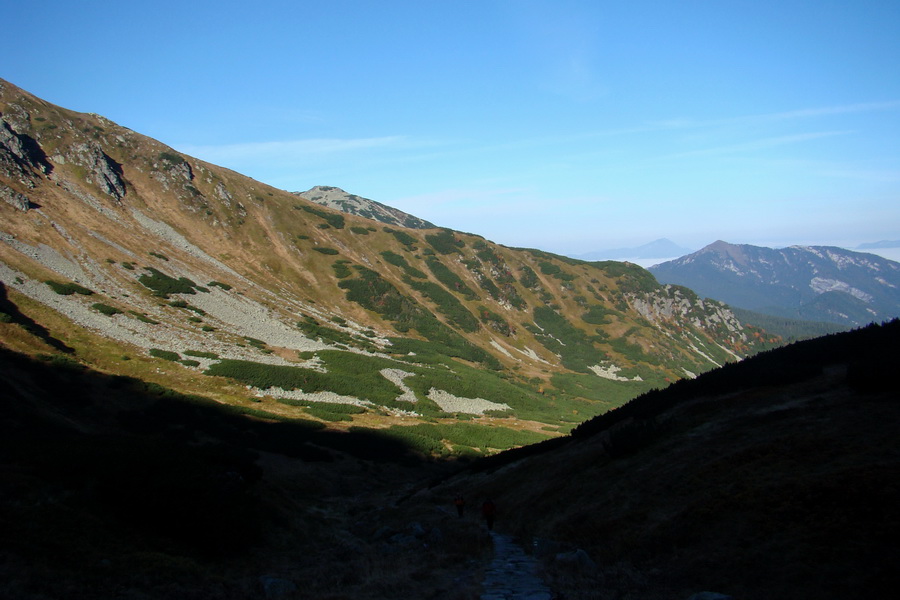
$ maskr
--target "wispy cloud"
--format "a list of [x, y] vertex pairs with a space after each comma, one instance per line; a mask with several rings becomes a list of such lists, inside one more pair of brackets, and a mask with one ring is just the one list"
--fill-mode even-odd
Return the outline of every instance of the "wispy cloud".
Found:
[[817, 132], [769, 137], [740, 143], [701, 149], [675, 153], [666, 156], [669, 158], [678, 158], [700, 156], [730, 154], [749, 151], [756, 151], [776, 147], [800, 143], [825, 138], [850, 134], [854, 131], [844, 130], [846, 131], [833, 131]]
[[770, 113], [764, 113], [738, 116], [715, 119], [700, 119], [681, 117], [648, 122], [643, 131], [656, 130], [684, 129], [747, 124], [805, 119], [838, 115], [882, 111], [893, 111], [900, 110], [900, 100], [893, 101], [857, 103], [842, 105], [806, 108]]
[[756, 116], [751, 118], [778, 120], [815, 117], [842, 114], [881, 111], [900, 110], [900, 101], [889, 101], [885, 102], [877, 102], [859, 103], [844, 105], [825, 107], [810, 108]]
[[395, 148], [412, 145], [406, 136], [386, 136], [382, 137], [344, 139], [338, 138], [305, 139], [297, 140], [242, 143], [237, 144], [180, 146], [179, 151], [216, 163], [271, 161], [275, 162], [294, 161], [329, 155], [344, 154], [363, 150]]
[[[771, 113], [738, 116], [715, 119], [699, 119], [687, 117], [675, 117], [668, 119], [650, 121], [640, 124], [615, 128], [588, 130], [575, 133], [532, 137], [466, 147], [465, 152], [487, 152], [516, 149], [569, 145], [592, 140], [673, 132], [755, 125], [855, 113], [900, 110], [900, 101], [886, 101], [801, 109]], [[755, 145], [762, 147], [795, 143], [812, 139], [852, 133], [849, 131], [830, 131], [826, 132], [776, 136], [757, 141], [724, 146], [721, 150], [730, 147], [735, 151], [750, 149]], [[714, 153], [715, 149], [693, 151], [697, 154]]]
[[531, 194], [533, 190], [523, 187], [508, 187], [502, 188], [479, 187], [475, 188], [453, 188], [412, 196], [396, 199], [395, 204], [406, 206], [427, 206], [432, 209], [450, 212], [465, 210], [485, 211], [487, 209], [499, 212], [505, 211], [511, 206], [521, 206], [522, 198]]

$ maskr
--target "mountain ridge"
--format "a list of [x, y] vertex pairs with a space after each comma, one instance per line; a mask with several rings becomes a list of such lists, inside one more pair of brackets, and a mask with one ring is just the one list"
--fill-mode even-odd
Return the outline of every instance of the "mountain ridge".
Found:
[[438, 227], [425, 220], [379, 202], [351, 194], [337, 187], [318, 185], [304, 192], [293, 192], [293, 194], [324, 206], [350, 214], [368, 218], [382, 223], [414, 229], [433, 229]]
[[734, 306], [777, 316], [829, 322], [853, 326], [900, 316], [900, 264], [873, 254], [862, 253], [831, 246], [793, 246], [777, 249], [741, 244], [732, 244], [719, 240], [694, 253], [649, 268], [660, 281], [687, 286], [707, 297], [715, 298]]

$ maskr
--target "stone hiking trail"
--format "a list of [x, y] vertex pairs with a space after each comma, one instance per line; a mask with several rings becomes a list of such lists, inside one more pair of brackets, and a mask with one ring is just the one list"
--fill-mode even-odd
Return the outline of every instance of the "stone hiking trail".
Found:
[[494, 549], [494, 557], [486, 571], [482, 584], [481, 600], [552, 600], [554, 596], [549, 588], [537, 574], [537, 561], [526, 553], [510, 536], [491, 532]]

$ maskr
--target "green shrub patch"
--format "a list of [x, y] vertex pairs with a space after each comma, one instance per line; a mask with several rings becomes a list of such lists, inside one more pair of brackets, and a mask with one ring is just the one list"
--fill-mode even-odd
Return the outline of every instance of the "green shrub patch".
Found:
[[447, 291], [440, 285], [431, 281], [417, 281], [407, 278], [406, 283], [435, 303], [439, 311], [449, 319], [454, 325], [467, 332], [477, 331], [479, 327], [478, 321], [472, 314], [455, 296]]
[[586, 332], [574, 326], [561, 315], [551, 308], [546, 306], [539, 306], [534, 309], [534, 321], [537, 327], [529, 328], [535, 336], [537, 340], [549, 350], [561, 356], [563, 366], [574, 371], [583, 372], [588, 372], [588, 367], [598, 363], [601, 353], [594, 345], [593, 341]]
[[457, 238], [454, 232], [449, 229], [443, 229], [439, 232], [434, 234], [429, 234], [425, 236], [426, 241], [437, 251], [442, 254], [450, 254], [458, 251], [466, 245], [462, 240]]
[[185, 277], [176, 279], [152, 267], [147, 267], [145, 270], [149, 272], [141, 275], [137, 280], [144, 286], [153, 291], [154, 295], [167, 299], [170, 294], [195, 294], [196, 283]]
[[156, 348], [152, 348], [149, 350], [149, 354], [154, 357], [175, 362], [180, 360], [180, 355], [175, 352], [164, 350]]
[[415, 245], [418, 241], [416, 238], [410, 235], [405, 232], [386, 227], [382, 230], [391, 234], [402, 244], [411, 250], [414, 249]]
[[430, 257], [426, 259], [426, 264], [431, 271], [440, 282], [449, 289], [461, 294], [469, 300], [478, 300], [479, 296], [466, 285], [461, 278], [448, 268], [445, 264], [435, 257]]
[[184, 352], [185, 355], [199, 358], [214, 359], [218, 359], [220, 355], [216, 354], [217, 353], [201, 351], [188, 350]]
[[545, 440], [549, 436], [529, 431], [519, 431], [501, 427], [493, 427], [467, 423], [457, 423], [450, 425], [426, 424], [410, 426], [393, 426], [385, 430], [387, 434], [408, 444], [423, 454], [447, 456], [453, 453], [453, 445], [484, 450], [504, 450]]
[[292, 406], [302, 407], [307, 414], [325, 421], [335, 422], [340, 421], [352, 421], [352, 415], [357, 414], [362, 414], [366, 412], [365, 408], [357, 405], [325, 402], [314, 402], [285, 398], [276, 398], [276, 402]]
[[344, 279], [352, 275], [352, 272], [349, 267], [350, 261], [343, 259], [337, 261], [332, 264], [332, 268], [335, 272], [335, 276], [339, 279]]
[[345, 219], [342, 214], [329, 212], [309, 206], [301, 205], [295, 205], [294, 209], [298, 208], [303, 210], [308, 213], [315, 215], [325, 220], [328, 225], [337, 229], [343, 229], [345, 225]]
[[484, 306], [479, 306], [478, 311], [479, 319], [497, 332], [507, 337], [513, 334], [514, 330], [504, 318]]
[[99, 312], [108, 316], [112, 316], [118, 314], [122, 314], [123, 311], [115, 307], [106, 304], [100, 303], [94, 303], [91, 307]]
[[427, 279], [427, 275], [423, 271], [411, 266], [403, 256], [391, 251], [385, 251], [380, 254], [387, 262], [403, 269], [406, 274], [411, 277], [421, 279]]
[[352, 356], [341, 356], [347, 353], [336, 351], [320, 352], [320, 357], [327, 363], [327, 372], [297, 367], [265, 364], [246, 361], [227, 359], [212, 365], [204, 372], [208, 375], [228, 377], [261, 389], [276, 387], [288, 391], [298, 389], [308, 393], [331, 391], [338, 394], [368, 400], [380, 405], [395, 406], [400, 390], [381, 375], [378, 370], [387, 366], [397, 366], [394, 361], [372, 357]]
[[73, 282], [60, 282], [52, 280], [46, 280], [45, 283], [56, 293], [60, 295], [70, 295], [77, 294], [89, 296], [95, 293], [91, 290]]

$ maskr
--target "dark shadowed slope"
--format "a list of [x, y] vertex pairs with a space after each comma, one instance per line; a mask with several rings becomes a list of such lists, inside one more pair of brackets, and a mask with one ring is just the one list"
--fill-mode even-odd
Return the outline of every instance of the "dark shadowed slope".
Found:
[[[497, 529], [539, 542], [540, 548], [553, 548], [546, 563], [555, 586], [570, 598], [687, 598], [692, 593], [711, 589], [740, 598], [845, 598], [883, 595], [900, 585], [896, 567], [900, 554], [900, 405], [894, 373], [900, 349], [900, 322], [896, 322], [794, 344], [645, 395], [576, 429], [569, 441], [556, 440], [489, 459], [480, 465], [481, 471], [456, 478], [433, 490], [435, 502], [459, 492], [475, 497], [492, 496], [500, 508]], [[598, 567], [573, 570], [552, 559], [557, 552], [582, 548]]]

